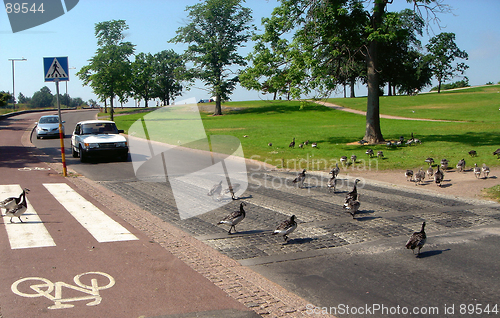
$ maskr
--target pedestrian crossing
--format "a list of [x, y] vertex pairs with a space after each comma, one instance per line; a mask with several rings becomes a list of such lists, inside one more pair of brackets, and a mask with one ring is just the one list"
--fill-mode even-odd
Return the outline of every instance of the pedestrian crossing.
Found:
[[[90, 202], [84, 198], [69, 186], [64, 183], [48, 183], [43, 185], [48, 191], [77, 221], [82, 226], [100, 243], [107, 242], [138, 240], [138, 238], [117, 222], [112, 219]], [[24, 224], [15, 218], [14, 223], [10, 223], [9, 218], [5, 217], [4, 222], [11, 249], [18, 249], [56, 246], [55, 242], [40, 218], [36, 211], [27, 199], [28, 207], [27, 212], [20, 217], [24, 220]], [[0, 199], [14, 196], [18, 197], [22, 190], [21, 185], [0, 185]]]

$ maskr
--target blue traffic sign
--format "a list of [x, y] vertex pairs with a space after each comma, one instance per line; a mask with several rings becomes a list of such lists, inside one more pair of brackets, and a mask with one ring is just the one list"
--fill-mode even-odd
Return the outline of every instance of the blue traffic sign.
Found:
[[57, 79], [60, 81], [69, 81], [68, 57], [44, 57], [44, 72], [45, 82], [52, 82]]

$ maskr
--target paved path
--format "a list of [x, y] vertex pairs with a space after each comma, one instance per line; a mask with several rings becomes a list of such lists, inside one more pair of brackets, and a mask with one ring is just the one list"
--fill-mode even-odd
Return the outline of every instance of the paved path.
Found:
[[[354, 109], [348, 108], [331, 103], [322, 101], [314, 101], [318, 104], [334, 109], [338, 110], [352, 113], [366, 116], [366, 112]], [[438, 122], [456, 122], [454, 121], [444, 120], [428, 119], [416, 118], [404, 117], [381, 114], [380, 113], [380, 118], [390, 119], [405, 120], [421, 121]]]

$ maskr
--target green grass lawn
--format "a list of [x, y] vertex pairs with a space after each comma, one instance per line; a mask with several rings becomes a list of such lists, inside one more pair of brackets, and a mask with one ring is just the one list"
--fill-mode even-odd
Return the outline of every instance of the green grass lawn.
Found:
[[[422, 144], [409, 147], [390, 148], [385, 145], [364, 146], [352, 143], [362, 139], [365, 131], [365, 117], [332, 109], [309, 102], [291, 101], [270, 101], [230, 102], [223, 105], [235, 109], [226, 112], [224, 116], [213, 116], [208, 113], [201, 113], [203, 125], [208, 135], [229, 135], [237, 137], [241, 142], [245, 157], [264, 161], [276, 166], [294, 169], [328, 170], [344, 155], [349, 157], [354, 154], [358, 157], [358, 163], [352, 169], [377, 169], [381, 170], [425, 167], [425, 159], [430, 156], [437, 161], [446, 157], [453, 167], [459, 159], [465, 158], [469, 167], [476, 161], [479, 165], [485, 163], [490, 166], [497, 166], [500, 162], [491, 153], [500, 147], [499, 112], [500, 103], [499, 84], [486, 87], [438, 94], [425, 94], [409, 97], [405, 96], [381, 97], [381, 113], [401, 116], [451, 120], [461, 122], [428, 122], [381, 119], [382, 134], [386, 140], [397, 140], [402, 135], [408, 138], [413, 131], [415, 137], [421, 140]], [[131, 125], [147, 113], [139, 113], [123, 116], [116, 116], [115, 120], [119, 128], [127, 132]], [[366, 108], [366, 97], [353, 99], [333, 99], [329, 101], [340, 105], [357, 109]], [[294, 136], [297, 145], [306, 140], [319, 144], [317, 148], [308, 147], [291, 149], [288, 146]], [[369, 159], [365, 152], [370, 147], [376, 153], [380, 150], [384, 152], [384, 159]], [[172, 142], [160, 133], [153, 137], [159, 141]], [[469, 158], [468, 151], [473, 149], [477, 151], [478, 158]], [[271, 141], [272, 147], [267, 146]]]

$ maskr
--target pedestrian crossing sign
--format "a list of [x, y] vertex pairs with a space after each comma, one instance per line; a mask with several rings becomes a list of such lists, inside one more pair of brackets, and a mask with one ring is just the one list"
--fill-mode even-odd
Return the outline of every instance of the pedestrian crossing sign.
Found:
[[69, 81], [68, 62], [68, 57], [44, 57], [44, 66], [45, 82], [52, 82], [57, 79], [60, 81]]

